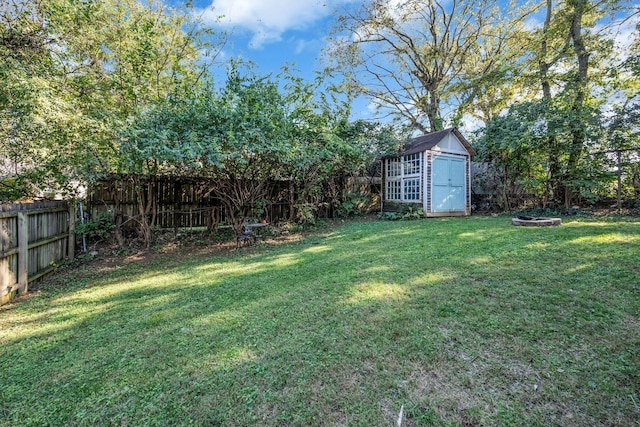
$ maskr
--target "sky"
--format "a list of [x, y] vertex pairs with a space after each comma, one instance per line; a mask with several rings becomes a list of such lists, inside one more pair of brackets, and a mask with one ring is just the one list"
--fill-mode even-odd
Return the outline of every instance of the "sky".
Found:
[[333, 11], [347, 6], [352, 0], [195, 0], [194, 6], [204, 21], [213, 24], [221, 16], [219, 25], [229, 31], [230, 36], [229, 41], [223, 52], [224, 58], [239, 57], [250, 60], [256, 63], [260, 72], [265, 74], [272, 73], [276, 74], [284, 64], [294, 64], [304, 77], [313, 77], [313, 71], [321, 69], [320, 54], [334, 20]]

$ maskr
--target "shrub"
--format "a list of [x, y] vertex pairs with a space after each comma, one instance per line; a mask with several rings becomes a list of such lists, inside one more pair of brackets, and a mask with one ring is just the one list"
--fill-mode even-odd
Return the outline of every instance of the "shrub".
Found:
[[370, 197], [363, 194], [350, 192], [346, 196], [344, 201], [337, 207], [337, 216], [344, 218], [364, 215], [368, 212], [370, 212], [372, 202]]
[[298, 223], [303, 224], [309, 224], [313, 225], [316, 221], [316, 213], [318, 208], [315, 204], [309, 203], [303, 203], [295, 205], [296, 211], [296, 218]]
[[399, 213], [395, 212], [379, 212], [377, 215], [378, 219], [383, 220], [395, 221], [403, 218], [403, 215]]
[[377, 215], [378, 219], [383, 220], [388, 220], [392, 221], [399, 220], [412, 220], [419, 219], [424, 217], [424, 213], [423, 209], [419, 208], [409, 205], [402, 205], [399, 212], [379, 212]]
[[86, 235], [89, 239], [100, 240], [107, 240], [111, 238], [115, 230], [115, 225], [112, 216], [110, 212], [103, 212], [98, 214], [94, 220], [90, 220], [85, 223], [76, 223], [75, 232], [76, 235]]
[[402, 210], [402, 219], [409, 220], [419, 219], [424, 217], [424, 211], [420, 208], [414, 208], [413, 206], [405, 205]]

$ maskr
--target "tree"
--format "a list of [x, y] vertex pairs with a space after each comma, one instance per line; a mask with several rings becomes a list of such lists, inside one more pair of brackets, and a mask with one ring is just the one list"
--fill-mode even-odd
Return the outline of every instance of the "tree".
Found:
[[[60, 0], [25, 2], [17, 0], [1, 9], [2, 49], [8, 53], [0, 58], [0, 74], [6, 90], [1, 97], [3, 129], [9, 129], [8, 135], [0, 135], [4, 150], [14, 168], [14, 180], [30, 183], [33, 190], [47, 186], [59, 189], [74, 183], [88, 185], [103, 177], [115, 174], [133, 182], [136, 193], [138, 214], [135, 218], [141, 236], [148, 244], [150, 240], [149, 212], [152, 201], [152, 190], [145, 192], [141, 176], [156, 172], [158, 167], [151, 158], [140, 157], [142, 152], [129, 151], [130, 146], [121, 146], [120, 132], [131, 122], [151, 108], [195, 92], [207, 75], [209, 63], [202, 58], [201, 52], [206, 49], [213, 50], [208, 59], [213, 61], [224, 40], [224, 34], [213, 33], [194, 20], [191, 13], [168, 8], [161, 2], [153, 0], [144, 4], [136, 0], [107, 0], [99, 2], [78, 2], [74, 0]], [[117, 200], [116, 207], [116, 235], [122, 244], [122, 213]]]
[[[617, 102], [613, 105], [613, 111], [607, 123], [607, 128], [608, 143], [605, 148], [611, 153], [615, 153], [617, 163], [612, 167], [624, 169], [618, 171], [620, 178], [618, 196], [623, 196], [626, 191], [634, 202], [636, 207], [640, 206], [640, 163], [638, 159], [640, 152], [640, 22], [635, 27], [634, 37], [630, 42], [628, 48], [628, 56], [623, 58], [621, 62], [613, 64], [610, 69]], [[636, 13], [628, 17], [629, 22], [633, 17], [637, 19], [640, 14], [640, 10], [636, 9]]]
[[12, 180], [3, 180], [2, 186], [9, 189], [13, 197], [19, 198], [31, 194], [38, 187], [45, 188], [62, 175], [60, 168], [53, 167], [49, 156], [55, 155], [55, 148], [64, 135], [64, 125], [71, 115], [70, 107], [63, 98], [63, 90], [57, 82], [61, 74], [61, 68], [56, 56], [55, 40], [46, 24], [46, 19], [39, 13], [44, 6], [42, 2], [23, 2], [18, 0], [1, 4], [0, 12], [0, 152], [5, 168], [0, 175], [10, 176]]
[[273, 185], [290, 150], [288, 131], [292, 125], [285, 100], [279, 90], [277, 82], [250, 74], [242, 77], [237, 67], [231, 67], [227, 82], [220, 95], [220, 101], [212, 119], [215, 124], [213, 139], [218, 145], [220, 154], [220, 164], [214, 168], [213, 173], [216, 178], [213, 192], [223, 203], [235, 229], [239, 232], [244, 219], [258, 203], [268, 200]]
[[177, 93], [186, 93], [199, 83], [209, 65], [201, 60], [200, 52], [212, 44], [202, 37], [211, 34], [210, 30], [200, 27], [191, 14], [167, 8], [163, 3], [153, 1], [143, 4], [135, 0], [90, 2], [59, 0], [26, 2], [16, 0], [1, 7], [2, 50], [8, 53], [0, 58], [0, 75], [3, 85], [2, 107], [3, 130], [10, 129], [1, 139], [6, 153], [14, 153], [14, 172], [37, 187], [47, 184], [43, 178], [49, 178], [53, 187], [76, 181], [90, 182], [106, 174], [126, 171], [118, 156], [117, 133], [127, 122], [153, 103], [162, 102]]
[[[605, 102], [605, 98], [595, 96], [596, 92], [607, 93], [611, 90], [602, 86], [597, 90], [597, 82], [602, 81], [608, 65], [612, 63], [613, 41], [605, 35], [593, 31], [597, 24], [606, 23], [605, 19], [623, 3], [580, 0], [569, 0], [554, 7], [552, 0], [546, 0], [547, 11], [544, 26], [537, 36], [541, 46], [538, 57], [543, 98], [564, 105], [557, 111], [570, 125], [564, 138], [552, 136], [547, 140], [549, 165], [548, 174], [549, 197], [568, 208], [581, 196], [587, 196], [591, 193], [588, 188], [594, 184], [589, 178], [589, 166], [585, 167], [589, 150], [601, 146], [600, 130], [602, 126], [599, 107]], [[549, 46], [554, 46], [554, 51], [550, 53]]]
[[[544, 130], [542, 138], [531, 144], [537, 155], [531, 156], [530, 161], [540, 163], [546, 175], [535, 192], [543, 205], [551, 204], [568, 208], [578, 201], [595, 201], [594, 190], [608, 177], [600, 157], [588, 154], [602, 149], [604, 140], [602, 132], [604, 116], [601, 108], [607, 101], [612, 88], [606, 77], [611, 65], [615, 62], [612, 37], [604, 30], [613, 23], [610, 17], [612, 13], [622, 8], [624, 2], [607, 2], [580, 0], [558, 1], [546, 0], [543, 4], [544, 20], [540, 28], [517, 35], [525, 48], [520, 65], [521, 81], [527, 85], [519, 89], [525, 94], [534, 94], [533, 100], [528, 100], [520, 106], [513, 105], [503, 118], [494, 118], [496, 123], [487, 125], [488, 133], [499, 140], [514, 137], [506, 129], [502, 135], [499, 124], [504, 122], [504, 118], [516, 119], [514, 111], [526, 112], [524, 120], [530, 125]], [[529, 144], [526, 131], [522, 137], [522, 143]], [[536, 104], [543, 105], [543, 109], [529, 107]]]
[[290, 154], [281, 175], [291, 185], [288, 192], [291, 209], [290, 217], [302, 222], [313, 222], [316, 217], [332, 217], [354, 213], [357, 205], [365, 209], [366, 204], [361, 194], [355, 194], [348, 184], [351, 178], [368, 176], [372, 166], [377, 164], [376, 159], [381, 153], [394, 152], [398, 149], [398, 137], [392, 125], [359, 120], [350, 120], [351, 104], [350, 93], [342, 86], [331, 83], [333, 74], [322, 74], [312, 81], [307, 81], [285, 71], [280, 77], [285, 81], [286, 104], [290, 107], [292, 124], [288, 136], [292, 142]]
[[[481, 0], [444, 2], [439, 0], [390, 2], [386, 0], [374, 0], [366, 3], [361, 9], [342, 15], [336, 33], [347, 35], [336, 39], [332, 54], [340, 66], [360, 81], [359, 89], [382, 109], [402, 118], [414, 128], [424, 133], [442, 129], [448, 113], [457, 121], [481, 94], [481, 89], [489, 90], [489, 81], [505, 73], [504, 63], [513, 56], [508, 47], [509, 37], [522, 22], [523, 17], [509, 16], [492, 1]], [[493, 111], [485, 113], [491, 117]]]

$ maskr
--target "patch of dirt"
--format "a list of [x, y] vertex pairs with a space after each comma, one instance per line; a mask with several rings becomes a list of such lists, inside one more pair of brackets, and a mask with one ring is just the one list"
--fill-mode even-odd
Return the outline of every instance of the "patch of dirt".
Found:
[[490, 417], [498, 413], [496, 403], [508, 397], [517, 399], [532, 411], [539, 405], [539, 390], [541, 386], [540, 375], [528, 364], [519, 360], [508, 358], [488, 351], [472, 356], [454, 348], [446, 349], [447, 357], [428, 366], [417, 364], [412, 366], [411, 373], [408, 377], [407, 390], [409, 399], [417, 407], [412, 411], [431, 413], [445, 421], [467, 426], [482, 425], [482, 419], [478, 418], [479, 413]]
[[474, 392], [471, 384], [466, 385], [462, 384], [461, 379], [453, 375], [449, 366], [439, 366], [433, 365], [428, 368], [421, 366], [415, 366], [412, 372], [410, 381], [409, 394], [413, 401], [419, 402], [427, 400], [432, 408], [437, 412], [442, 411], [441, 415], [448, 413], [456, 413], [460, 414], [464, 413], [465, 409], [479, 405], [480, 401]]

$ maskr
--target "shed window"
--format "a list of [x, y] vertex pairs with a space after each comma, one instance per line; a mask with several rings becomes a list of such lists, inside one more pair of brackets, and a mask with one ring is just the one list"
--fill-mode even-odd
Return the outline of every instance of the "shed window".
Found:
[[401, 174], [400, 162], [396, 160], [389, 160], [387, 163], [387, 177], [399, 177]]
[[416, 201], [421, 199], [420, 178], [412, 178], [408, 179], [403, 179], [403, 200], [407, 200]]
[[404, 164], [404, 175], [416, 175], [420, 174], [420, 162], [421, 158], [420, 153], [415, 153], [417, 154], [412, 154], [407, 156], [403, 156]]
[[386, 189], [385, 199], [392, 201], [407, 201], [416, 202], [422, 200], [422, 190], [421, 167], [422, 157], [421, 152], [398, 158], [386, 160], [386, 173], [387, 171], [385, 191]]
[[390, 180], [392, 181], [387, 181], [386, 190], [386, 196], [387, 200], [401, 200], [401, 181], [399, 180]]

